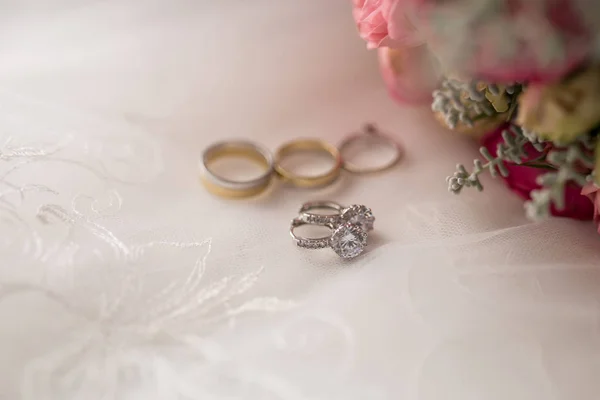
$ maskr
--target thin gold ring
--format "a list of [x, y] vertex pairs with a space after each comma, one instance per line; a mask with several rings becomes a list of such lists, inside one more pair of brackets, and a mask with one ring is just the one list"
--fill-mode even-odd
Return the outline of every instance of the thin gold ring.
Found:
[[[350, 173], [359, 174], [371, 174], [386, 171], [398, 164], [398, 162], [402, 159], [404, 152], [403, 148], [399, 143], [388, 136], [382, 133], [372, 124], [367, 124], [362, 132], [360, 132], [347, 136], [338, 146], [340, 153], [344, 159], [342, 168]], [[343, 157], [344, 152], [354, 141], [369, 137], [373, 137], [385, 143], [389, 147], [393, 149], [395, 153], [393, 158], [388, 162], [380, 166], [368, 167], [362, 167], [347, 161], [345, 157]]]
[[[341, 173], [342, 161], [340, 153], [336, 147], [324, 141], [317, 139], [298, 139], [289, 142], [281, 146], [275, 153], [275, 170], [278, 175], [284, 182], [289, 183], [297, 187], [310, 188], [327, 186], [335, 181]], [[290, 154], [307, 151], [327, 153], [333, 160], [334, 164], [329, 170], [322, 174], [314, 176], [299, 175], [294, 173], [282, 166], [282, 161]]]
[[[273, 157], [269, 151], [252, 142], [246, 141], [224, 141], [213, 144], [204, 151], [200, 162], [201, 180], [206, 189], [213, 194], [221, 197], [230, 198], [246, 198], [255, 196], [263, 192], [267, 189], [271, 182], [274, 171]], [[249, 180], [234, 180], [223, 177], [212, 171], [210, 167], [213, 162], [226, 157], [234, 157], [248, 159], [257, 163], [266, 169], [259, 177]]]

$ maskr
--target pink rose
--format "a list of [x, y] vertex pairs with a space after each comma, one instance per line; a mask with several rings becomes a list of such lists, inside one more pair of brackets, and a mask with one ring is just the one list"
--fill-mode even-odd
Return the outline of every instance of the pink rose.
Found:
[[408, 44], [414, 45], [418, 43], [413, 36], [414, 32], [414, 26], [410, 23], [404, 3], [409, 3], [422, 0], [353, 0], [353, 14], [360, 36], [366, 41], [369, 48], [390, 47], [404, 46]]
[[594, 207], [593, 214], [593, 218], [598, 228], [598, 233], [600, 233], [600, 188], [593, 183], [589, 183], [581, 189], [581, 194], [588, 197], [592, 202]]
[[[414, 39], [417, 31], [420, 39], [427, 43], [446, 69], [462, 75], [468, 75], [480, 80], [502, 83], [511, 82], [543, 82], [557, 80], [577, 67], [591, 55], [595, 41], [600, 37], [600, 30], [594, 20], [587, 16], [599, 13], [598, 0], [406, 0], [397, 2], [390, 10], [390, 4], [381, 14], [386, 22], [386, 35], [395, 40], [381, 40], [385, 45], [396, 46], [403, 33], [411, 31]], [[368, 3], [391, 3], [383, 1], [373, 1]], [[354, 2], [364, 4], [364, 0]]]
[[[586, 29], [583, 17], [575, 8], [575, 4], [570, 0], [502, 0], [507, 3], [506, 14], [498, 17], [497, 24], [507, 29], [510, 35], [497, 35], [496, 30], [481, 26], [480, 46], [482, 50], [476, 54], [467, 69], [481, 79], [494, 82], [552, 82], [560, 79], [578, 67], [589, 57], [593, 47], [590, 30]], [[504, 47], [514, 49], [513, 53], [507, 56], [502, 55], [500, 49]]]
[[[504, 179], [507, 186], [514, 192], [525, 200], [529, 200], [531, 191], [540, 188], [536, 181], [537, 177], [545, 172], [542, 169], [507, 163], [506, 165], [510, 175]], [[582, 188], [575, 184], [573, 184], [566, 189], [565, 209], [561, 210], [557, 210], [553, 206], [551, 210], [552, 215], [559, 217], [564, 217], [581, 220], [591, 220], [594, 216], [594, 204], [585, 196], [581, 194]], [[487, 148], [490, 153], [496, 155], [497, 145], [503, 140], [501, 135], [506, 125], [487, 135], [482, 139], [482, 145]], [[531, 159], [538, 158], [541, 154], [529, 145], [527, 152]]]
[[416, 47], [406, 47], [399, 49], [393, 49], [385, 47], [378, 49], [379, 62], [382, 75], [391, 96], [400, 103], [418, 105], [430, 104], [432, 100], [432, 92], [436, 88], [438, 80], [437, 74], [434, 69], [430, 54], [425, 46], [420, 46]]

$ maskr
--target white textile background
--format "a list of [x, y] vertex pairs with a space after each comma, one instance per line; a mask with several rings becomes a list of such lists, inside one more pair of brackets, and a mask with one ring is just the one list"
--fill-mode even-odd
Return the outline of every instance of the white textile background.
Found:
[[[484, 194], [466, 193], [459, 197], [448, 194], [444, 180], [458, 162], [468, 162], [477, 154], [469, 143], [438, 128], [425, 110], [401, 109], [389, 100], [378, 73], [375, 57], [355, 35], [348, 0], [157, 0], [81, 1], [2, 0], [0, 12], [0, 400], [105, 400], [109, 399], [394, 400], [592, 400], [600, 394], [600, 240], [592, 225], [557, 219], [534, 225], [523, 218], [522, 203], [496, 182], [489, 182]], [[338, 185], [315, 192], [277, 186], [269, 197], [233, 203], [209, 196], [198, 183], [197, 160], [203, 148], [219, 138], [253, 138], [271, 148], [297, 136], [319, 136], [333, 142], [371, 120], [403, 141], [408, 153], [404, 162], [390, 173], [366, 178], [345, 176]], [[368, 254], [350, 263], [340, 262], [332, 251], [302, 251], [293, 245], [286, 229], [302, 201], [322, 198], [371, 206], [378, 219]]]

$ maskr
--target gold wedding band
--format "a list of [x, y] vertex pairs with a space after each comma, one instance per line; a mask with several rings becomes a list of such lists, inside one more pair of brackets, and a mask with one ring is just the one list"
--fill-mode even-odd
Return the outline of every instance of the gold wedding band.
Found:
[[[320, 187], [328, 185], [335, 181], [340, 175], [342, 164], [340, 153], [336, 147], [324, 141], [317, 139], [298, 139], [289, 142], [281, 146], [277, 151], [275, 155], [275, 170], [282, 180], [295, 186], [306, 188]], [[314, 176], [308, 176], [296, 174], [282, 166], [282, 161], [287, 157], [292, 154], [306, 151], [326, 153], [333, 159], [334, 165], [326, 172], [322, 174]]]
[[[396, 165], [401, 159], [403, 155], [403, 149], [401, 145], [390, 137], [381, 133], [374, 125], [369, 124], [365, 126], [364, 131], [347, 136], [338, 146], [340, 153], [344, 159], [343, 165], [343, 169], [351, 173], [358, 174], [371, 174], [385, 171]], [[382, 142], [387, 146], [394, 150], [394, 157], [389, 161], [382, 165], [370, 167], [362, 167], [353, 163], [348, 162], [346, 157], [343, 157], [344, 152], [353, 142], [370, 137], [374, 138]]]
[[[274, 172], [273, 161], [273, 157], [269, 151], [252, 142], [244, 141], [224, 141], [212, 145], [205, 150], [200, 161], [201, 180], [208, 191], [218, 196], [228, 198], [246, 198], [255, 196], [261, 193], [267, 189], [271, 181]], [[265, 172], [258, 177], [250, 180], [234, 180], [223, 177], [212, 171], [210, 167], [213, 162], [226, 157], [233, 157], [247, 159], [253, 161], [265, 168]]]

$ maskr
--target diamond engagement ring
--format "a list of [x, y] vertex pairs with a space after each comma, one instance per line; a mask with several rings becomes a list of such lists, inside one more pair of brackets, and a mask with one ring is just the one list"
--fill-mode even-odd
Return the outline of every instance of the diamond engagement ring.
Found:
[[[359, 226], [366, 232], [373, 230], [375, 218], [371, 210], [367, 207], [363, 205], [353, 205], [345, 207], [335, 202], [329, 201], [314, 201], [303, 204], [299, 211], [299, 219], [306, 223], [312, 224], [329, 226], [334, 227], [342, 223], [348, 222]], [[335, 214], [318, 214], [311, 211], [317, 209], [332, 210]]]
[[347, 222], [345, 222], [335, 227], [326, 224], [333, 232], [330, 236], [315, 238], [306, 238], [298, 236], [295, 232], [296, 227], [310, 224], [297, 218], [291, 221], [290, 234], [298, 247], [309, 249], [320, 249], [330, 247], [342, 258], [347, 259], [355, 258], [363, 252], [367, 244], [367, 234], [360, 226]]

